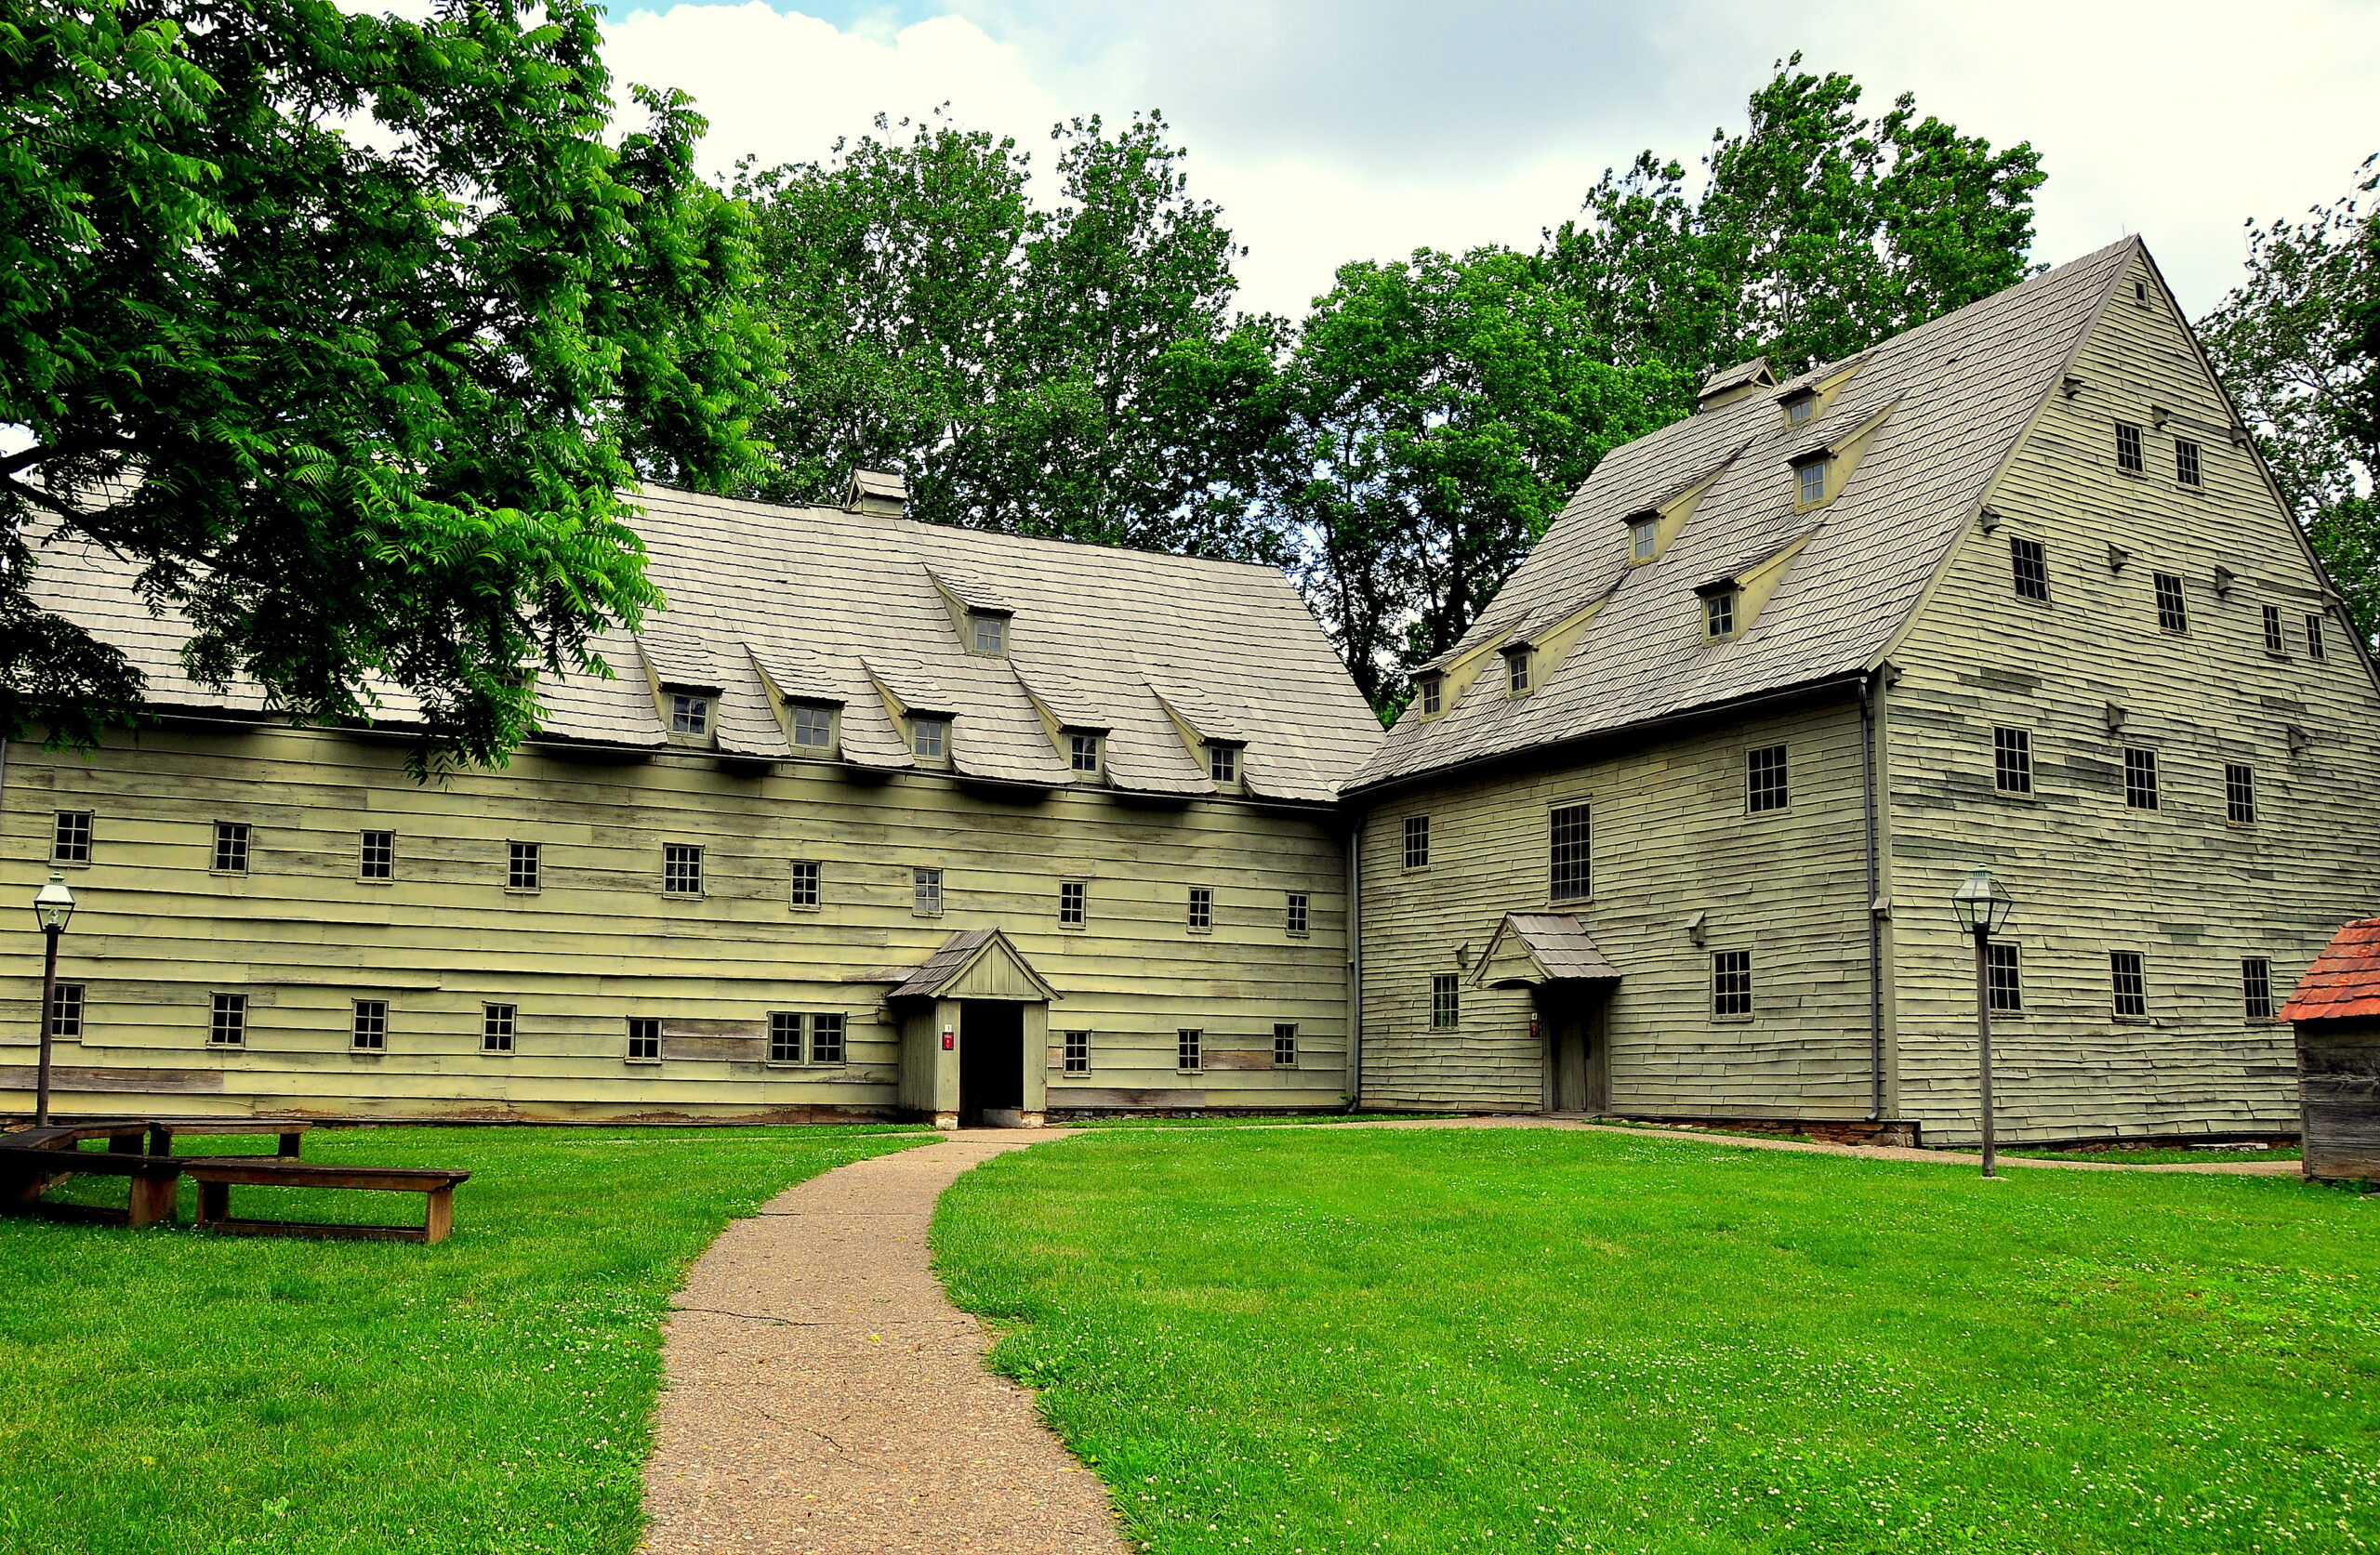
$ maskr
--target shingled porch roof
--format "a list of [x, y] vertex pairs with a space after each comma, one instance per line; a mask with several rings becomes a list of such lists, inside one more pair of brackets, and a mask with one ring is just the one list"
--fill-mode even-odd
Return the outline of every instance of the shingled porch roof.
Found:
[[2279, 1013], [2283, 1021], [2372, 1018], [2380, 1018], [2380, 916], [2345, 924], [2305, 974], [2287, 1005]]

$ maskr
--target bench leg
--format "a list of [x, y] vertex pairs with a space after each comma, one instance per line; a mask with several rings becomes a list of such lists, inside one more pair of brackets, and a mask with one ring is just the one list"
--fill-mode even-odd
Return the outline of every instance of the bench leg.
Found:
[[228, 1219], [229, 1183], [202, 1181], [198, 1185], [198, 1201], [196, 1224], [201, 1227], [215, 1226]]
[[425, 1217], [424, 1243], [434, 1244], [446, 1238], [452, 1228], [452, 1186], [441, 1186], [428, 1192]]
[[173, 1131], [167, 1124], [151, 1124], [148, 1153], [157, 1156], [168, 1156], [172, 1154]]
[[278, 1136], [278, 1153], [281, 1158], [293, 1160], [299, 1157], [303, 1135], [299, 1132], [285, 1132]]
[[167, 1172], [151, 1176], [136, 1176], [130, 1179], [127, 1223], [130, 1229], [139, 1230], [171, 1221], [176, 1215], [178, 1180], [177, 1174]]

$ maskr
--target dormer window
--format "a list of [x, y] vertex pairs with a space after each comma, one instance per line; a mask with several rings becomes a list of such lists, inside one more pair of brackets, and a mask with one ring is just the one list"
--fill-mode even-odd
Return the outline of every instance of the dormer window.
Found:
[[1831, 454], [1822, 452], [1796, 462], [1796, 506], [1805, 508], [1819, 506], [1826, 502], [1828, 479], [1831, 461]]
[[669, 697], [670, 731], [673, 735], [702, 736], [709, 733], [711, 712], [711, 700], [708, 696], [689, 692], [672, 692]]
[[970, 645], [974, 652], [997, 655], [1005, 654], [1008, 620], [1005, 616], [979, 612], [969, 613]]
[[1070, 736], [1070, 755], [1071, 770], [1077, 773], [1096, 774], [1101, 769], [1101, 737], [1095, 733], [1076, 732]]
[[1698, 591], [1701, 598], [1705, 637], [1711, 640], [1721, 640], [1733, 636], [1738, 626], [1739, 588], [1732, 579], [1705, 585]]
[[1239, 748], [1231, 745], [1209, 744], [1207, 747], [1208, 763], [1210, 779], [1218, 784], [1228, 784], [1238, 782], [1239, 761]]
[[1418, 686], [1420, 713], [1424, 717], [1436, 717], [1443, 709], [1443, 684], [1441, 676], [1430, 675], [1420, 679]]
[[1659, 522], [1658, 513], [1647, 512], [1632, 517], [1628, 521], [1630, 543], [1630, 560], [1633, 566], [1655, 560], [1658, 553]]
[[948, 756], [950, 720], [938, 717], [917, 716], [911, 718], [911, 742], [913, 754], [921, 758], [941, 759]]
[[1813, 419], [1819, 401], [1813, 390], [1799, 390], [1783, 400], [1782, 405], [1786, 425], [1790, 428], [1797, 428], [1805, 425]]
[[790, 707], [792, 742], [796, 747], [823, 750], [831, 749], [834, 744], [834, 712], [830, 706], [813, 704], [795, 704]]
[[1505, 651], [1508, 697], [1517, 697], [1525, 695], [1530, 691], [1532, 682], [1532, 650], [1524, 644]]

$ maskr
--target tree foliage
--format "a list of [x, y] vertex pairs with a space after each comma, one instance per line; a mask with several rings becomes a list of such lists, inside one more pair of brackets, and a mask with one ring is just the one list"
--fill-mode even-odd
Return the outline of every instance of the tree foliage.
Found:
[[2380, 504], [2373, 490], [2380, 476], [2380, 217], [2367, 199], [2380, 190], [2380, 154], [2363, 163], [2352, 191], [2327, 207], [2315, 207], [2303, 220], [2249, 224], [2248, 277], [2200, 323], [2201, 336], [2282, 490], [2367, 639], [2380, 634]]
[[534, 725], [533, 665], [590, 666], [590, 635], [655, 605], [622, 492], [639, 472], [706, 486], [739, 480], [758, 460], [743, 408], [774, 348], [746, 299], [751, 263], [746, 216], [691, 170], [703, 124], [681, 97], [639, 91], [646, 124], [609, 143], [615, 109], [594, 8], [583, 0], [469, 0], [420, 23], [345, 12], [326, 0], [17, 0], [0, 29], [0, 422], [29, 428], [32, 444], [0, 461], [0, 731], [81, 744], [138, 715], [140, 679], [118, 653], [27, 599], [40, 547], [61, 535], [91, 539], [137, 565], [141, 596], [192, 621], [186, 665], [205, 682], [247, 674], [299, 720], [368, 718], [377, 684], [402, 689], [428, 720], [419, 761], [500, 761]]
[[774, 500], [835, 501], [854, 466], [901, 470], [908, 480], [912, 515], [931, 521], [1206, 555], [1261, 559], [1276, 553], [1276, 538], [1254, 520], [1249, 496], [1276, 449], [1280, 421], [1274, 365], [1286, 331], [1279, 319], [1235, 314], [1236, 247], [1215, 205], [1193, 198], [1161, 117], [1150, 113], [1112, 133], [1095, 117], [1053, 128], [1056, 204], [1036, 202], [1029, 156], [1012, 141], [936, 120], [839, 143], [828, 160], [741, 172], [735, 189], [759, 213], [768, 310], [789, 346], [790, 376], [757, 423], [775, 447], [775, 465], [756, 488]]

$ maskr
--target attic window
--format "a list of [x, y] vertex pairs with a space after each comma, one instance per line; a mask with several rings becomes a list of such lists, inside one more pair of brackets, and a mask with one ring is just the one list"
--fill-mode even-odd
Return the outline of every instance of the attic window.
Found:
[[1531, 690], [1533, 649], [1527, 645], [1520, 645], [1505, 650], [1508, 695], [1514, 697], [1525, 695]]
[[1425, 717], [1436, 717], [1443, 709], [1443, 689], [1441, 676], [1430, 675], [1420, 679], [1418, 686], [1420, 713]]
[[1782, 403], [1786, 424], [1789, 428], [1804, 426], [1814, 417], [1818, 399], [1813, 390], [1801, 389], [1785, 398]]
[[1075, 733], [1070, 736], [1070, 757], [1071, 770], [1076, 772], [1090, 774], [1098, 773], [1101, 765], [1100, 736], [1095, 733]]
[[822, 705], [794, 704], [791, 708], [792, 741], [795, 746], [818, 749], [830, 749], [833, 745], [833, 709]]
[[710, 714], [710, 697], [686, 692], [671, 692], [670, 697], [670, 731], [672, 734], [700, 736], [709, 732]]
[[1000, 615], [972, 611], [969, 615], [970, 641], [973, 652], [985, 654], [1005, 654], [1007, 619]]
[[1739, 587], [1733, 579], [1723, 579], [1701, 586], [1698, 591], [1702, 600], [1703, 624], [1706, 639], [1718, 640], [1731, 637], [1737, 629]]
[[1210, 779], [1217, 784], [1232, 784], [1238, 781], [1238, 747], [1229, 745], [1210, 743], [1207, 747], [1208, 762]]
[[1657, 560], [1659, 534], [1659, 514], [1648, 512], [1633, 516], [1628, 521], [1630, 539], [1630, 560], [1632, 564], [1642, 564]]
[[949, 720], [941, 717], [913, 717], [911, 723], [912, 751], [917, 757], [940, 759], [948, 755]]
[[1797, 482], [1796, 496], [1797, 507], [1806, 508], [1821, 505], [1826, 501], [1828, 478], [1832, 456], [1831, 453], [1822, 451], [1797, 461], [1795, 468]]
[[2149, 301], [2148, 283], [2143, 279], [2135, 279], [2134, 283], [2134, 291], [2135, 298], [2137, 303], [2146, 304]]

